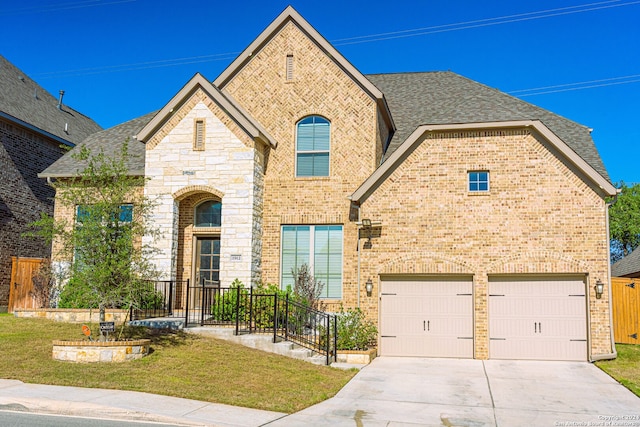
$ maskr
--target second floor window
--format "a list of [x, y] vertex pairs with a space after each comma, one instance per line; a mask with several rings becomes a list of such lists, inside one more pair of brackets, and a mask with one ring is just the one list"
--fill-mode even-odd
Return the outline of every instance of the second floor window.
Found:
[[330, 140], [330, 122], [322, 117], [316, 116], [310, 116], [303, 119], [297, 124], [296, 141], [296, 176], [300, 177], [329, 176]]

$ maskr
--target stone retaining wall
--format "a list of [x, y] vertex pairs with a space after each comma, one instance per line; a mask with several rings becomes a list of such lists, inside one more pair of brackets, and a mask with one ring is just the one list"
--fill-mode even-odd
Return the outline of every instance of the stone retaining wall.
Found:
[[102, 342], [88, 341], [62, 341], [54, 340], [53, 345], [52, 358], [56, 360], [75, 362], [122, 362], [139, 359], [149, 354], [149, 350], [151, 341], [147, 339], [139, 340]]
[[368, 350], [338, 350], [336, 360], [337, 358], [337, 362], [345, 363], [358, 364], [369, 364], [377, 355], [377, 348], [373, 348]]
[[[54, 321], [72, 323], [95, 323], [99, 322], [99, 310], [75, 309], [16, 309], [13, 316], [23, 318], [45, 318]], [[105, 313], [105, 321], [124, 322], [127, 316], [127, 310], [109, 309]]]

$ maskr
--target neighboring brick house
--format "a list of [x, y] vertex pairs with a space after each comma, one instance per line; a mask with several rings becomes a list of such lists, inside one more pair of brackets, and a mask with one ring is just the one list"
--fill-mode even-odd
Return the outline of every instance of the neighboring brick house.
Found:
[[[212, 83], [197, 73], [160, 111], [96, 134], [84, 141], [92, 147], [117, 147], [125, 137], [132, 137], [131, 174], [146, 175], [145, 193], [160, 200], [155, 220], [165, 231], [164, 238], [155, 242], [161, 253], [156, 262], [168, 279], [214, 279], [227, 287], [236, 277], [246, 283], [291, 283], [291, 269], [307, 262], [324, 285], [323, 295], [330, 308], [360, 306], [379, 326], [379, 353], [385, 355], [479, 358], [590, 360], [615, 357], [612, 337], [609, 289], [597, 298], [593, 287], [598, 280], [608, 284], [607, 196], [616, 194], [586, 127], [450, 72], [363, 75], [290, 6]], [[47, 177], [71, 176], [80, 166], [66, 155], [41, 175]]]
[[10, 288], [12, 256], [31, 257], [47, 257], [50, 253], [50, 247], [39, 240], [21, 237], [29, 223], [39, 218], [41, 212], [52, 214], [54, 191], [46, 182], [38, 178], [37, 174], [61, 157], [65, 151], [62, 146], [71, 147], [102, 128], [94, 121], [61, 103], [62, 97], [56, 99], [25, 74], [0, 55], [0, 180], [2, 184], [0, 188], [0, 311], [7, 309]]

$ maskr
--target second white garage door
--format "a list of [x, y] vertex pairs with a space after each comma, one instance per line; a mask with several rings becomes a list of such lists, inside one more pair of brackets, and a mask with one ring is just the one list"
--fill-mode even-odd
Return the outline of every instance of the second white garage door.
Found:
[[495, 359], [569, 360], [587, 360], [587, 327], [585, 286], [584, 277], [493, 277], [489, 281], [489, 314], [490, 358]]
[[430, 277], [428, 278], [383, 278], [381, 285], [380, 318], [380, 354], [386, 356], [409, 356], [473, 358], [473, 285], [470, 277]]

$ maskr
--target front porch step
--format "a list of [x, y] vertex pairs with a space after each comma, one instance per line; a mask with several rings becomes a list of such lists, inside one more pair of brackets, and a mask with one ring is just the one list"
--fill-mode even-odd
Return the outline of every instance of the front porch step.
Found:
[[273, 335], [261, 334], [248, 334], [234, 335], [234, 328], [214, 327], [207, 326], [201, 327], [193, 327], [185, 328], [185, 331], [213, 337], [237, 343], [251, 348], [305, 361], [315, 364], [322, 365], [326, 364], [326, 356], [319, 355], [311, 350], [301, 347], [291, 342], [287, 341], [273, 342]]
[[147, 319], [130, 321], [127, 323], [131, 326], [140, 326], [149, 328], [160, 329], [171, 329], [175, 330], [184, 329], [184, 319], [176, 318], [150, 318], [152, 319]]

